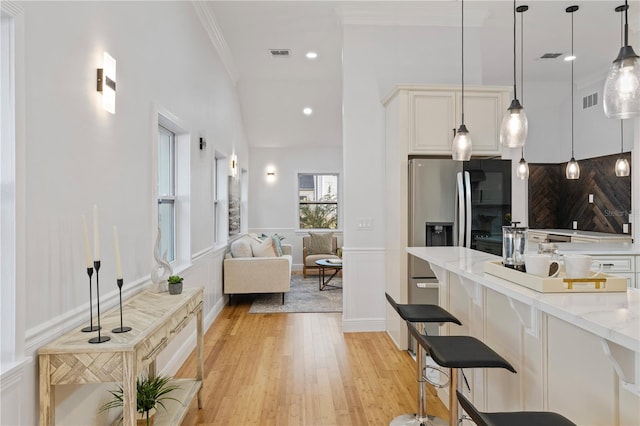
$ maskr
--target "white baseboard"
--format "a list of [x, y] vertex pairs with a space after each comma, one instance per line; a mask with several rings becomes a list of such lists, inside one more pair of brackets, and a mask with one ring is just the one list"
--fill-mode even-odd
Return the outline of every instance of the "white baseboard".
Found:
[[356, 332], [381, 332], [385, 331], [386, 327], [386, 323], [384, 318], [379, 319], [357, 319], [343, 320], [343, 333]]
[[205, 334], [222, 310], [227, 302], [228, 298], [223, 296], [216, 303], [211, 310], [204, 319], [203, 330]]

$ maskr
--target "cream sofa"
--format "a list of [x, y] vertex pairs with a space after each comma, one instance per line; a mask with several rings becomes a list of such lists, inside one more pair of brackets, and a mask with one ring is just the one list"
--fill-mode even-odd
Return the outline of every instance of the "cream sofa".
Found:
[[265, 257], [233, 257], [229, 252], [225, 257], [223, 265], [224, 276], [223, 280], [224, 294], [229, 294], [229, 305], [233, 294], [269, 293], [282, 293], [282, 303], [284, 304], [284, 294], [289, 291], [290, 285], [292, 262], [292, 246], [288, 244], [281, 244], [283, 256]]

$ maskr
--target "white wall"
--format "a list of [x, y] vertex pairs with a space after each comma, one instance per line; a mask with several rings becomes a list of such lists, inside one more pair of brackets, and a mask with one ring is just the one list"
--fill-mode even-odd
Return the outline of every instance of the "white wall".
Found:
[[[302, 237], [306, 232], [298, 230], [298, 210], [297, 179], [298, 173], [339, 173], [340, 194], [344, 185], [342, 149], [339, 145], [334, 147], [280, 148], [251, 148], [249, 154], [249, 160], [252, 172], [249, 178], [249, 198], [255, 208], [249, 210], [249, 232], [272, 234], [277, 233], [285, 238], [283, 243], [292, 244], [293, 266], [295, 270], [302, 270]], [[343, 209], [339, 209], [338, 243], [342, 244], [341, 232], [344, 219]], [[274, 179], [267, 179], [267, 169], [273, 169], [275, 173]], [[340, 202], [344, 202], [344, 197], [340, 195]]]
[[[158, 109], [172, 114], [189, 133], [190, 190], [191, 234], [184, 274], [188, 285], [205, 286], [205, 316], [209, 325], [222, 305], [220, 254], [213, 246], [211, 171], [214, 149], [226, 155], [236, 152], [240, 164], [248, 163], [248, 153], [235, 89], [189, 2], [22, 2], [25, 67], [17, 70], [27, 90], [24, 101], [25, 145], [25, 194], [26, 251], [18, 254], [27, 265], [17, 284], [25, 289], [27, 302], [18, 308], [26, 323], [25, 356], [34, 355], [39, 346], [88, 320], [88, 292], [80, 220], [81, 213], [90, 216], [93, 203], [99, 205], [102, 260], [101, 277], [101, 307], [103, 311], [116, 303], [113, 239], [112, 226], [118, 225], [126, 296], [143, 288], [148, 282], [155, 236], [154, 172], [152, 154], [154, 126]], [[107, 396], [102, 386], [92, 392], [66, 385], [57, 395], [59, 407], [76, 407], [68, 412], [57, 410], [58, 424], [101, 423], [95, 416], [98, 402]], [[10, 396], [1, 395], [3, 409], [21, 410], [22, 424], [38, 424], [37, 358], [26, 366], [26, 379], [20, 405]], [[117, 61], [117, 96], [115, 116], [108, 113], [99, 106], [100, 95], [96, 91], [96, 70], [101, 64], [103, 51], [109, 52]], [[170, 354], [178, 351], [177, 359], [165, 355], [158, 367], [174, 371], [182, 355], [192, 347], [188, 332], [173, 344]], [[198, 150], [198, 140], [202, 136], [208, 140], [206, 151]]]

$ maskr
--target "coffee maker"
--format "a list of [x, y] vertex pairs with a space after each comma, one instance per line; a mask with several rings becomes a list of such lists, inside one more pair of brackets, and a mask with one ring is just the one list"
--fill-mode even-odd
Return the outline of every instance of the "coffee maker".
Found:
[[503, 226], [503, 245], [502, 249], [503, 261], [503, 266], [522, 271], [524, 271], [524, 260], [523, 256], [527, 248], [527, 241], [528, 227], [520, 227], [518, 226], [520, 222], [512, 222], [510, 226]]

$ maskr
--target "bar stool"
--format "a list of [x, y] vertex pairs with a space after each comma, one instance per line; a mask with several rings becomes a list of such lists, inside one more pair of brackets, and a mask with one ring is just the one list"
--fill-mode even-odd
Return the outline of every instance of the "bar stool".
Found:
[[461, 406], [476, 424], [478, 426], [511, 426], [515, 425], [522, 426], [537, 426], [541, 425], [550, 426], [576, 426], [575, 424], [563, 416], [559, 414], [551, 412], [501, 412], [487, 413], [478, 411], [464, 395], [460, 392], [456, 391], [457, 396]]
[[413, 324], [406, 322], [411, 333], [422, 347], [426, 350], [437, 364], [450, 370], [449, 396], [450, 426], [458, 426], [458, 402], [456, 397], [458, 369], [463, 368], [504, 368], [516, 374], [516, 371], [511, 364], [478, 339], [470, 336], [427, 336], [420, 333]]
[[[408, 323], [417, 323], [420, 328], [420, 333], [424, 331], [424, 323], [441, 323], [450, 322], [461, 325], [460, 321], [438, 305], [426, 304], [398, 304], [389, 294], [384, 293], [389, 303], [400, 316], [404, 320]], [[422, 345], [418, 345], [416, 365], [416, 379], [419, 384], [418, 389], [418, 412], [415, 414], [405, 414], [395, 418], [391, 421], [390, 426], [420, 426], [446, 424], [444, 420], [437, 419], [433, 416], [429, 417], [426, 412], [426, 380], [424, 376], [424, 354]]]

